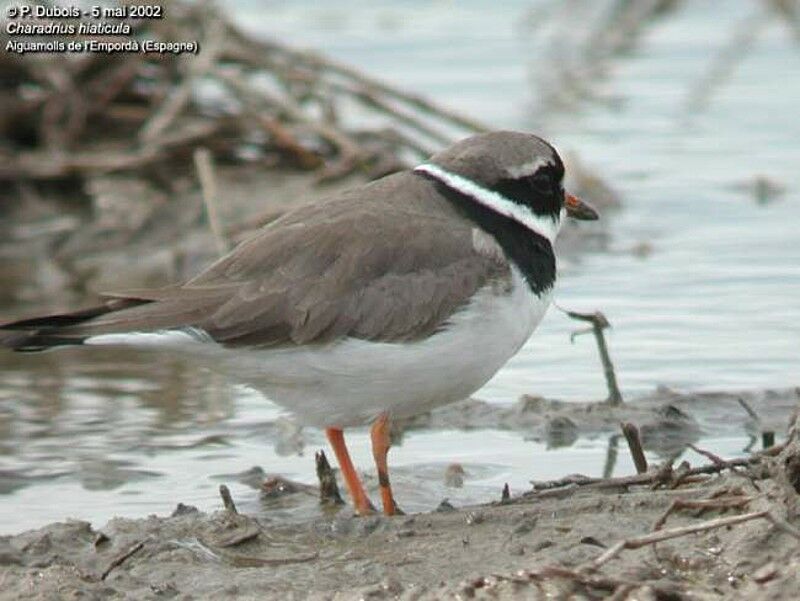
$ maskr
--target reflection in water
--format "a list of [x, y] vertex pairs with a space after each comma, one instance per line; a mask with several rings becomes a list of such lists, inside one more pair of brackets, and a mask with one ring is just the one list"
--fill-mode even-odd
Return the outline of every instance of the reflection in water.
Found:
[[618, 455], [619, 441], [622, 435], [620, 434], [615, 434], [610, 436], [608, 442], [605, 461], [602, 472], [602, 478], [608, 478], [613, 475], [617, 460]]
[[659, 409], [657, 417], [653, 422], [643, 424], [639, 427], [643, 449], [654, 453], [663, 460], [667, 460], [677, 457], [685, 451], [689, 445], [698, 441], [701, 435], [701, 429], [697, 421], [673, 405], [667, 405]]
[[577, 425], [569, 418], [565, 416], [558, 416], [547, 421], [545, 432], [545, 438], [547, 442], [547, 448], [548, 450], [571, 446], [578, 440], [579, 432]]

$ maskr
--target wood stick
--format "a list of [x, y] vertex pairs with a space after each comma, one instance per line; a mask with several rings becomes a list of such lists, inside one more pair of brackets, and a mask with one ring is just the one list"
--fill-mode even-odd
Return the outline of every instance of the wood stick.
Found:
[[229, 512], [234, 514], [238, 514], [238, 511], [234, 502], [232, 496], [228, 487], [223, 483], [219, 488], [219, 492], [223, 502], [225, 509]]
[[304, 169], [315, 169], [323, 164], [322, 157], [316, 153], [304, 147], [290, 131], [287, 127], [280, 123], [278, 119], [266, 115], [260, 114], [256, 116], [256, 123], [271, 137], [273, 142], [277, 148], [286, 152], [294, 158], [299, 166]]
[[727, 498], [718, 498], [694, 500], [686, 499], [675, 499], [667, 510], [653, 525], [653, 532], [661, 529], [670, 515], [675, 512], [682, 509], [699, 509], [703, 510], [708, 509], [727, 509], [742, 508], [757, 497], [734, 496]]
[[753, 421], [759, 422], [761, 421], [759, 416], [746, 400], [742, 397], [737, 397], [737, 401], [740, 405], [746, 411]]
[[316, 472], [320, 485], [319, 489], [320, 503], [324, 505], [343, 505], [344, 502], [339, 491], [335, 475], [328, 461], [324, 451], [321, 450], [315, 454]]
[[487, 125], [432, 102], [420, 95], [404, 92], [377, 79], [367, 75], [345, 64], [313, 52], [295, 49], [276, 41], [257, 41], [246, 38], [236, 27], [229, 26], [228, 35], [232, 44], [225, 50], [241, 61], [249, 61], [255, 65], [274, 69], [276, 57], [281, 57], [284, 63], [295, 66], [300, 65], [310, 69], [316, 73], [330, 73], [360, 85], [374, 93], [379, 93], [407, 104], [421, 111], [432, 115], [475, 133], [491, 131]]
[[178, 85], [171, 92], [157, 110], [139, 131], [139, 139], [145, 143], [150, 143], [156, 140], [176, 119], [188, 104], [191, 97], [195, 81], [207, 74], [217, 59], [223, 37], [224, 25], [219, 19], [208, 19], [208, 29], [203, 45], [203, 51], [197, 57], [192, 56], [187, 64], [189, 65], [189, 72]]
[[643, 450], [639, 431], [635, 424], [628, 422], [622, 422], [621, 427], [622, 431], [626, 439], [638, 474], [642, 474], [648, 472], [648, 464]]
[[702, 449], [691, 443], [690, 442], [687, 446], [699, 454], [709, 459], [716, 465], [724, 466], [726, 462], [720, 457], [709, 451]]
[[432, 140], [443, 146], [450, 145], [453, 141], [450, 137], [438, 131], [425, 123], [415, 115], [394, 106], [370, 89], [352, 89], [343, 85], [341, 89], [359, 100], [370, 107], [389, 115], [396, 119], [396, 120], [421, 133]]
[[772, 513], [769, 513], [766, 517], [772, 524], [784, 532], [791, 536], [800, 541], [800, 529], [797, 528], [789, 523], [785, 520], [779, 518]]
[[104, 570], [99, 579], [103, 581], [109, 576], [112, 571], [123, 563], [129, 558], [142, 549], [144, 545], [144, 541], [140, 541], [129, 548], [129, 549], [112, 559], [108, 567]]
[[269, 107], [285, 115], [288, 119], [304, 126], [333, 146], [339, 152], [339, 162], [357, 164], [365, 154], [364, 150], [347, 134], [340, 129], [329, 124], [317, 121], [305, 113], [294, 101], [261, 91], [256, 91], [247, 82], [241, 74], [229, 69], [214, 68], [213, 72], [220, 80], [228, 86], [244, 104], [252, 110], [257, 110], [262, 107]]
[[637, 549], [641, 547], [654, 544], [682, 536], [733, 525], [756, 519], [768, 518], [769, 510], [763, 510], [740, 515], [715, 519], [687, 526], [658, 531], [637, 537], [620, 541], [603, 553], [590, 563], [587, 569], [591, 571], [597, 570], [609, 561], [617, 556], [625, 549]]
[[[611, 325], [604, 314], [599, 311], [592, 313], [580, 313], [572, 311], [564, 311], [570, 318], [591, 323], [591, 330], [594, 334], [603, 367], [609, 394], [606, 402], [614, 407], [623, 404], [623, 398], [617, 383], [614, 367], [609, 354], [603, 331]], [[581, 332], [572, 334], [571, 339], [572, 339]]]
[[606, 456], [603, 469], [603, 478], [606, 479], [611, 478], [616, 464], [618, 452], [619, 434], [613, 434], [609, 439], [607, 447]]
[[[584, 487], [601, 488], [609, 488], [626, 487], [640, 485], [652, 485], [664, 479], [662, 475], [657, 471], [651, 471], [647, 473], [613, 478], [601, 478], [578, 475], [568, 476], [560, 479], [540, 482], [530, 481], [535, 490], [524, 493], [522, 497], [535, 496], [544, 492], [567, 487], [580, 488]], [[726, 460], [719, 464], [711, 464], [688, 469], [683, 482], [692, 482], [691, 477], [716, 473], [739, 466], [747, 466], [759, 463], [763, 458], [778, 455], [786, 445], [778, 445], [754, 454], [749, 457]]]
[[55, 179], [76, 174], [99, 173], [141, 168], [148, 166], [165, 159], [172, 153], [215, 135], [222, 129], [222, 122], [205, 121], [187, 125], [180, 130], [162, 137], [155, 143], [133, 150], [126, 148], [112, 149], [101, 151], [86, 151], [55, 155], [45, 152], [25, 152], [0, 162], [0, 179]]
[[221, 257], [230, 249], [230, 245], [225, 236], [217, 208], [218, 192], [212, 156], [207, 148], [196, 148], [193, 154], [194, 162], [201, 188], [202, 197], [209, 223], [217, 248], [218, 253]]

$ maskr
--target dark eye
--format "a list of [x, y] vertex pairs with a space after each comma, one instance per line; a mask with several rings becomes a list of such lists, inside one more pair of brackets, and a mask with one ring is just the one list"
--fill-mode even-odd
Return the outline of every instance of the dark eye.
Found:
[[549, 174], [540, 171], [528, 178], [529, 184], [534, 191], [541, 194], [551, 194], [554, 188], [553, 182]]

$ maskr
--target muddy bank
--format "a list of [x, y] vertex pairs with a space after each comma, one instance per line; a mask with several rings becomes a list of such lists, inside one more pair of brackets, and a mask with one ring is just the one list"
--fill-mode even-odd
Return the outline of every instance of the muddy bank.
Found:
[[[800, 583], [800, 541], [797, 537], [798, 447], [776, 459], [768, 458], [749, 469], [710, 478], [698, 484], [671, 489], [667, 481], [658, 491], [648, 486], [568, 489], [559, 494], [528, 494], [504, 503], [457, 509], [444, 505], [436, 512], [408, 516], [353, 518], [347, 508], [310, 522], [289, 525], [222, 511], [209, 515], [180, 504], [170, 517], [153, 516], [137, 520], [115, 519], [99, 527], [75, 520], [0, 539], [1, 599], [97, 598], [180, 599], [250, 598], [385, 599], [483, 598], [565, 598], [571, 594], [592, 599], [617, 592], [620, 599], [753, 598], [794, 599]], [[668, 516], [660, 531], [742, 516], [743, 522], [621, 552], [594, 570], [591, 566], [620, 541], [649, 533], [670, 506], [677, 500], [704, 501], [709, 507], [675, 511]]]
[[[352, 517], [349, 506], [329, 506], [321, 518], [292, 523], [270, 517], [253, 518], [228, 508], [209, 515], [179, 503], [171, 515], [132, 520], [116, 518], [101, 526], [77, 521], [56, 524], [0, 539], [0, 599], [86, 598], [91, 599], [214, 599], [233, 595], [239, 598], [387, 599], [490, 598], [602, 598], [613, 593], [616, 599], [795, 599], [800, 582], [800, 444], [796, 411], [785, 444], [734, 464], [718, 458], [699, 468], [657, 466], [638, 476], [610, 479], [594, 483], [550, 483], [487, 505], [457, 508], [445, 501], [433, 512], [393, 517]], [[309, 490], [271, 488], [265, 494], [310, 495]]]

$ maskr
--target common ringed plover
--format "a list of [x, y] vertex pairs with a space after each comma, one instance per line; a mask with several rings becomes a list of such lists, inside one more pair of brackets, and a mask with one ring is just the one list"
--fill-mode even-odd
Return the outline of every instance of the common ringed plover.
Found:
[[350, 459], [343, 436], [343, 428], [371, 423], [371, 440], [385, 514], [397, 512], [388, 477], [389, 422], [465, 398], [483, 386], [527, 341], [549, 306], [557, 272], [553, 244], [565, 215], [580, 219], [597, 219], [596, 211], [563, 189], [564, 166], [556, 150], [541, 138], [527, 133], [500, 131], [470, 137], [431, 157], [427, 163], [285, 213], [186, 283], [161, 289], [129, 290], [105, 295], [104, 304], [85, 310], [18, 321], [1, 325], [0, 344], [19, 351], [36, 351], [67, 345], [122, 345], [188, 353], [239, 382], [250, 385], [292, 413], [301, 423], [325, 429], [358, 514], [370, 513], [372, 507]]

